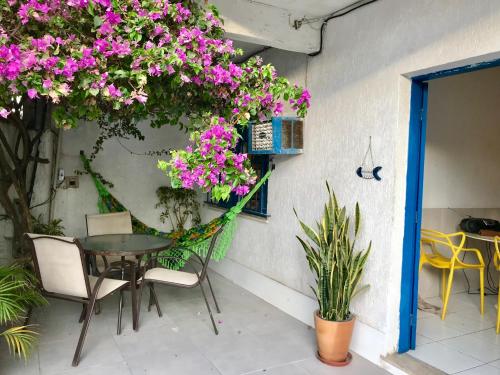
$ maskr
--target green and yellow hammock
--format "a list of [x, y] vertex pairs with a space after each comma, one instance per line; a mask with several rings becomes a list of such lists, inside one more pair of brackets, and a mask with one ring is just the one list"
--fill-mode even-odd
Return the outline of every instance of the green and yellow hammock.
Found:
[[[213, 234], [221, 227], [225, 227], [219, 235], [217, 242], [212, 252], [211, 259], [218, 261], [225, 257], [230, 247], [236, 227], [236, 217], [252, 197], [269, 178], [271, 171], [268, 171], [259, 181], [250, 192], [235, 205], [226, 212], [208, 223], [199, 225], [184, 231], [163, 232], [148, 226], [131, 214], [133, 233], [148, 234], [171, 239], [175, 241], [175, 248], [168, 250], [168, 254], [185, 260], [179, 261], [168, 259], [162, 260], [162, 265], [171, 269], [177, 270], [182, 268], [193, 253], [185, 249], [193, 251], [202, 257], [206, 256]], [[120, 212], [127, 211], [126, 207], [113, 196], [107, 189], [102, 181], [101, 175], [93, 171], [90, 164], [90, 160], [86, 157], [82, 150], [80, 154], [84, 169], [92, 178], [98, 193], [98, 209], [101, 214], [105, 213]]]

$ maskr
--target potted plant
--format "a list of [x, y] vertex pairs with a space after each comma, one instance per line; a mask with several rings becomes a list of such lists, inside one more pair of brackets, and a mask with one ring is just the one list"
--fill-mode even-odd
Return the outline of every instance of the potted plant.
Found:
[[355, 251], [355, 241], [359, 231], [360, 223], [360, 207], [356, 203], [354, 222], [354, 230], [350, 230], [350, 220], [345, 207], [340, 208], [335, 195], [327, 183], [329, 199], [325, 206], [322, 218], [317, 224], [317, 231], [299, 220], [301, 226], [308, 239], [305, 240], [297, 236], [305, 252], [309, 267], [316, 277], [316, 287], [312, 287], [320, 308], [315, 313], [315, 321], [319, 360], [334, 367], [348, 365], [353, 357], [348, 353], [354, 327], [355, 317], [350, 310], [350, 304], [352, 300], [359, 292], [368, 286], [358, 287], [359, 282], [368, 256], [371, 248], [371, 242], [367, 250], [361, 251]]

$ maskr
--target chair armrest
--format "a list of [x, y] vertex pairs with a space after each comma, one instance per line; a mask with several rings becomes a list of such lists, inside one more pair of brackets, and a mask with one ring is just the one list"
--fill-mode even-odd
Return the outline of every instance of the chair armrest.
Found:
[[[478, 249], [470, 248], [463, 248], [458, 251], [460, 252], [470, 252], [475, 253], [478, 259], [479, 263], [483, 266], [485, 266], [484, 260], [481, 253]], [[457, 254], [458, 256], [458, 253]]]
[[[134, 280], [135, 284], [135, 263], [131, 261], [127, 260], [120, 260], [122, 261], [113, 262], [100, 274], [92, 291], [91, 299], [93, 298], [95, 299], [102, 284], [106, 276], [109, 275], [112, 270], [117, 269], [121, 269], [125, 265], [130, 266], [131, 274], [131, 280]], [[130, 286], [131, 281], [127, 282]]]

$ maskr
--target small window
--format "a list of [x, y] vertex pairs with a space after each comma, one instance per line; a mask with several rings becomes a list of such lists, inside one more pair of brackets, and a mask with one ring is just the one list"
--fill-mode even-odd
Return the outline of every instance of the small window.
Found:
[[[268, 180], [251, 199], [243, 209], [243, 212], [253, 215], [263, 217], [269, 216], [267, 209], [268, 185]], [[248, 155], [249, 160], [259, 179], [266, 174], [269, 169], [269, 155]], [[208, 193], [206, 202], [216, 206], [228, 209], [237, 204], [240, 199], [241, 198], [234, 193], [232, 193], [228, 201], [221, 201], [217, 202], [212, 200], [210, 193]], [[240, 153], [248, 153], [248, 132], [243, 131], [242, 138], [238, 144], [236, 151]]]

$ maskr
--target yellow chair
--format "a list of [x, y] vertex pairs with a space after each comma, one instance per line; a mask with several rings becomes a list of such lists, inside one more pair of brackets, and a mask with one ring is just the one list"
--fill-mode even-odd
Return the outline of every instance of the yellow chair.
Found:
[[[442, 270], [442, 293], [443, 305], [441, 319], [444, 320], [451, 291], [453, 279], [454, 271], [458, 269], [477, 269], [480, 273], [480, 306], [481, 316], [484, 312], [484, 273], [485, 265], [480, 250], [464, 248], [466, 238], [463, 232], [447, 234], [433, 230], [422, 229], [421, 234], [421, 247], [419, 268], [421, 271], [423, 264], [428, 264], [434, 267]], [[478, 263], [465, 263], [458, 256], [463, 252], [468, 252], [475, 253], [477, 257]], [[442, 254], [438, 249], [440, 247], [449, 249], [452, 255], [449, 257]], [[426, 252], [424, 247], [429, 247], [432, 252]], [[446, 281], [446, 269], [449, 273], [447, 283]]]
[[[499, 236], [495, 236], [494, 241], [495, 239], [495, 248], [496, 252], [494, 258], [494, 263], [495, 267], [499, 272], [500, 270], [500, 238]], [[500, 292], [499, 290], [497, 305], [497, 316], [496, 333], [498, 334], [500, 331]]]

